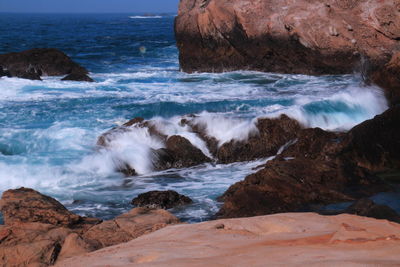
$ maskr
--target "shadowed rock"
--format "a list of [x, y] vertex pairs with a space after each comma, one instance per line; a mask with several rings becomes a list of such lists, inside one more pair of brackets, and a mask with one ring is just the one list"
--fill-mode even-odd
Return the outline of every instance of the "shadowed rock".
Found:
[[377, 219], [384, 219], [395, 222], [400, 223], [400, 215], [396, 213], [396, 211], [385, 205], [379, 205], [375, 203], [372, 200], [365, 198], [357, 201], [345, 210], [344, 213], [353, 214], [360, 216], [371, 217]]
[[20, 52], [4, 54], [0, 55], [0, 66], [7, 70], [7, 76], [36, 80], [41, 80], [41, 76], [57, 76], [68, 75], [62, 80], [93, 81], [90, 77], [87, 76], [88, 72], [87, 70], [73, 61], [65, 54], [57, 49], [47, 48], [36, 48]]
[[258, 130], [258, 134], [250, 137], [247, 141], [237, 141], [233, 140], [222, 145], [217, 152], [217, 157], [220, 163], [228, 163], [244, 161], [248, 161], [260, 158], [265, 158], [276, 155], [280, 148], [289, 142], [295, 139], [301, 128], [300, 124], [295, 120], [292, 119], [285, 115], [281, 115], [279, 118], [271, 119], [258, 119], [256, 126]]
[[137, 197], [132, 200], [132, 204], [138, 207], [145, 207], [165, 209], [169, 209], [178, 206], [186, 205], [192, 203], [192, 201], [190, 198], [171, 190], [166, 191], [152, 191], [141, 194]]
[[400, 116], [400, 108], [396, 106], [370, 120], [364, 122], [352, 129], [347, 133], [332, 133], [317, 129], [303, 129], [298, 132], [296, 142], [290, 146], [279, 156], [266, 164], [263, 169], [254, 174], [247, 176], [244, 181], [236, 183], [228, 189], [222, 197], [224, 204], [217, 215], [223, 217], [241, 217], [303, 210], [307, 210], [309, 205], [320, 204], [327, 204], [353, 200], [394, 189], [376, 175], [377, 171], [381, 172], [398, 170], [400, 166], [399, 156]]

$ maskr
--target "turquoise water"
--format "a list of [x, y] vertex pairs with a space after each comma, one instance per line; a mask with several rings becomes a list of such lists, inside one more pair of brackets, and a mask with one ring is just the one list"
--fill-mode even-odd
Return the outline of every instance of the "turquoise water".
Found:
[[130, 209], [130, 201], [140, 193], [148, 191], [173, 189], [194, 199], [194, 204], [173, 211], [181, 218], [191, 222], [209, 219], [218, 209], [220, 204], [216, 200], [230, 185], [242, 179], [266, 159], [254, 162], [225, 165], [210, 164], [182, 170], [174, 170], [156, 173], [149, 168], [133, 167], [143, 170], [138, 177], [126, 178], [115, 171], [115, 160], [135, 157], [132, 164], [146, 165], [149, 161], [139, 148], [149, 146], [151, 141], [133, 138], [116, 141], [116, 146], [108, 151], [99, 151], [95, 146], [98, 135], [137, 116], [173, 124], [180, 115], [198, 113], [220, 137], [221, 142], [241, 136], [247, 129], [229, 130], [237, 121], [250, 122], [257, 117], [269, 117], [284, 113], [298, 120], [306, 126], [335, 130], [345, 130], [384, 111], [387, 107], [383, 94], [378, 88], [364, 86], [357, 75], [311, 77], [303, 75], [287, 75], [252, 72], [231, 72], [219, 74], [186, 74], [179, 71], [178, 56], [173, 33], [174, 14], [148, 18], [131, 14], [109, 15], [29, 15], [1, 14], [0, 19], [0, 53], [18, 51], [35, 47], [55, 47], [65, 52], [82, 65], [88, 68], [96, 83], [59, 81], [59, 77], [44, 78], [44, 81], [33, 81], [14, 78], [0, 78], [0, 191], [23, 186], [33, 188], [58, 199], [70, 209], [82, 215], [95, 216], [107, 219]]

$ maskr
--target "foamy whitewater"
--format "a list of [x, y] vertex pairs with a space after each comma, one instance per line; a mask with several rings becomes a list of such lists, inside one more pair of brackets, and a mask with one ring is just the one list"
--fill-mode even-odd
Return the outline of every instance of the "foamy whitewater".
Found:
[[[220, 205], [216, 200], [230, 185], [241, 180], [266, 160], [226, 165], [207, 164], [189, 169], [153, 172], [151, 148], [157, 149], [165, 146], [161, 141], [151, 137], [145, 128], [137, 129], [116, 136], [110, 144], [110, 149], [96, 149], [97, 137], [108, 130], [138, 116], [153, 120], [166, 135], [183, 135], [207, 155], [211, 156], [205, 144], [200, 138], [178, 123], [181, 117], [188, 114], [197, 114], [199, 123], [203, 124], [209, 134], [216, 137], [220, 145], [231, 140], [244, 140], [257, 132], [254, 122], [259, 117], [275, 117], [284, 113], [310, 127], [319, 127], [329, 130], [344, 131], [365, 120], [371, 118], [387, 109], [387, 103], [380, 89], [363, 85], [358, 75], [323, 76], [288, 75], [238, 71], [219, 74], [186, 74], [179, 71], [178, 56], [173, 33], [173, 16], [112, 15], [9, 15], [0, 16], [0, 30], [4, 33], [0, 37], [0, 53], [18, 51], [35, 47], [55, 47], [65, 52], [82, 65], [88, 68], [96, 83], [60, 81], [58, 77], [44, 78], [44, 82], [12, 78], [0, 78], [0, 193], [8, 189], [22, 186], [33, 188], [58, 199], [70, 209], [82, 215], [110, 218], [130, 209], [130, 201], [139, 194], [152, 190], [175, 190], [192, 198], [195, 204], [171, 210], [183, 220], [191, 222], [209, 219], [218, 209]], [[127, 162], [142, 175], [136, 177], [126, 178], [114, 170], [122, 162]]]

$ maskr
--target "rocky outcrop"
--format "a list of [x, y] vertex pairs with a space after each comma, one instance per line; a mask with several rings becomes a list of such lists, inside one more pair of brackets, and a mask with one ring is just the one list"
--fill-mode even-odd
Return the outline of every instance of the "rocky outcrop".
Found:
[[265, 165], [262, 169], [230, 187], [220, 199], [225, 202], [217, 215], [223, 217], [242, 217], [303, 210], [309, 210], [310, 205], [325, 204], [348, 201], [352, 201], [384, 191], [391, 190], [391, 186], [379, 178], [376, 174], [387, 171], [398, 170], [400, 166], [398, 151], [400, 151], [398, 135], [400, 135], [400, 108], [395, 106], [382, 114], [355, 127], [347, 133], [333, 133], [324, 131], [320, 129], [303, 129], [298, 132], [296, 142], [290, 146], [279, 156]]
[[330, 0], [326, 1], [308, 0], [293, 1], [287, 0], [262, 0], [258, 1], [246, 0], [184, 0], [180, 2], [178, 15], [175, 22], [175, 30], [181, 68], [185, 72], [201, 71], [254, 70], [271, 72], [313, 74], [340, 74], [360, 71], [374, 82], [387, 88], [389, 97], [399, 96], [399, 80], [395, 74], [399, 72], [398, 57], [400, 41], [400, 6], [396, 0], [368, 1]]
[[132, 204], [138, 207], [144, 207], [164, 209], [169, 209], [178, 206], [186, 205], [194, 202], [188, 197], [180, 194], [175, 191], [169, 190], [167, 191], [152, 191], [141, 194], [137, 197], [132, 200]]
[[83, 239], [96, 244], [100, 247], [105, 247], [114, 245], [129, 241], [142, 235], [147, 234], [162, 228], [170, 224], [180, 223], [178, 219], [170, 213], [161, 209], [137, 208], [119, 216], [112, 220], [106, 221], [91, 228], [83, 234]]
[[396, 266], [400, 260], [400, 225], [381, 220], [360, 217], [352, 215], [328, 216], [322, 216], [312, 213], [289, 213], [258, 217], [212, 221], [203, 223], [171, 226], [121, 245], [107, 248], [94, 252], [58, 262], [56, 267], [84, 266], [190, 266], [320, 266]]
[[81, 217], [68, 211], [61, 203], [50, 197], [43, 195], [36, 191], [28, 188], [21, 188], [14, 190], [9, 190], [4, 192], [0, 201], [0, 211], [1, 211], [6, 225], [10, 225], [16, 222], [36, 222], [54, 225], [65, 226], [72, 226], [82, 220]]
[[373, 202], [372, 200], [364, 198], [359, 200], [354, 203], [344, 211], [344, 213], [353, 214], [360, 216], [371, 217], [371, 218], [380, 219], [384, 219], [395, 222], [400, 223], [400, 215], [396, 213], [396, 211], [385, 205], [380, 205]]
[[219, 163], [228, 163], [244, 161], [248, 161], [260, 158], [265, 158], [276, 155], [281, 147], [282, 147], [289, 142], [295, 139], [301, 128], [299, 123], [285, 115], [281, 115], [279, 118], [267, 119], [259, 118], [257, 121], [256, 126], [258, 130], [258, 134], [251, 136], [248, 140], [240, 141], [233, 140], [222, 145], [217, 151], [216, 157], [217, 156]]
[[400, 141], [399, 137], [400, 131], [400, 106], [398, 105], [370, 120], [368, 120], [356, 126], [347, 133], [343, 143], [342, 156], [347, 158], [347, 160], [357, 162], [357, 165], [368, 169], [372, 171], [384, 171], [390, 169], [395, 169], [400, 167]]
[[[236, 162], [247, 161], [275, 156], [281, 148], [295, 140], [302, 127], [297, 121], [292, 119], [285, 115], [282, 115], [276, 118], [260, 118], [256, 120], [254, 133], [250, 134], [248, 139], [244, 140], [239, 140], [233, 139], [227, 142], [220, 144], [216, 137], [208, 134], [203, 124], [197, 120], [197, 116], [192, 116], [185, 116], [181, 121], [180, 127], [185, 127], [185, 131], [190, 134], [195, 134], [198, 138], [203, 140], [208, 150], [214, 158], [207, 157], [205, 153], [193, 144], [186, 138], [180, 135], [174, 135], [168, 136], [156, 122], [151, 120], [147, 121], [142, 118], [134, 118], [123, 125], [112, 129], [103, 134], [98, 138], [97, 145], [102, 148], [112, 149], [114, 140], [118, 140], [122, 135], [141, 128], [147, 129], [148, 134], [153, 138], [163, 143], [164, 148], [152, 149], [154, 170], [164, 170], [174, 168], [186, 168], [210, 162], [222, 163], [223, 164]], [[127, 163], [123, 163], [115, 169], [129, 176], [136, 175], [135, 166], [131, 166]]]
[[129, 241], [140, 236], [162, 228], [170, 224], [179, 223], [178, 219], [167, 211], [143, 208], [137, 208], [112, 220], [102, 222], [101, 220], [94, 218], [87, 218], [79, 216], [70, 212], [54, 199], [27, 188], [4, 191], [0, 204], [0, 208], [5, 221], [5, 225], [0, 225], [0, 266], [48, 266], [54, 264], [57, 260], [64, 259], [108, 246], [114, 245]]
[[20, 52], [4, 54], [0, 55], [0, 65], [3, 71], [0, 71], [0, 77], [3, 76], [16, 77], [34, 80], [41, 80], [41, 76], [59, 76], [68, 75], [62, 80], [88, 81], [91, 82], [94, 81], [87, 75], [88, 71], [83, 67], [74, 62], [74, 61], [62, 52], [56, 49], [46, 48], [37, 48]]

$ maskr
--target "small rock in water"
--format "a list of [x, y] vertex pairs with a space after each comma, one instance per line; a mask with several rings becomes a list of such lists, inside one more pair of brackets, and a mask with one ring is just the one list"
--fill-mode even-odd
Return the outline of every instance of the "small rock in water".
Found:
[[169, 209], [178, 206], [185, 205], [189, 204], [193, 202], [190, 198], [171, 190], [166, 191], [152, 191], [145, 193], [141, 194], [137, 197], [132, 200], [132, 204], [138, 207], [158, 208], [165, 209]]

